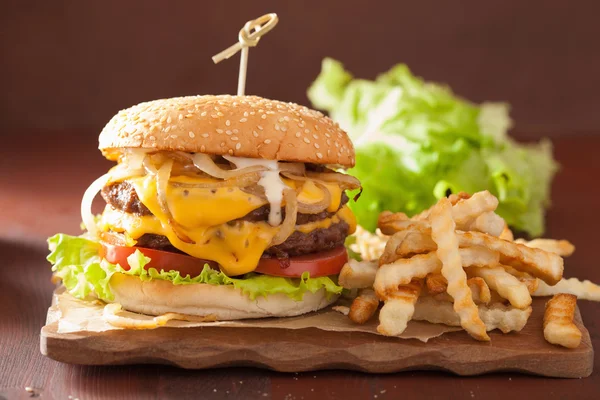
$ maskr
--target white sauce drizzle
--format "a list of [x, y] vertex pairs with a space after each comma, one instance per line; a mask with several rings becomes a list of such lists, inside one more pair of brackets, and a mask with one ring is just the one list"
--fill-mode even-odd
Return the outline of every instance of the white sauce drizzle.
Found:
[[274, 160], [268, 160], [228, 156], [224, 156], [225, 159], [234, 164], [238, 168], [244, 168], [257, 165], [266, 167], [269, 171], [263, 171], [258, 184], [264, 188], [266, 197], [270, 204], [269, 224], [273, 226], [277, 226], [281, 224], [282, 219], [281, 210], [281, 205], [283, 196], [283, 192], [286, 186], [281, 179], [278, 162]]

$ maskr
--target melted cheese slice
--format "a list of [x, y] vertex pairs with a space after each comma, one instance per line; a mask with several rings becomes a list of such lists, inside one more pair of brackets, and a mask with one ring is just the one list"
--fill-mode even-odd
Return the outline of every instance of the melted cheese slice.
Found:
[[[266, 222], [237, 221], [233, 224], [229, 223], [268, 203], [261, 198], [245, 192], [238, 188], [226, 187], [212, 189], [206, 188], [194, 188], [169, 185], [167, 191], [167, 201], [170, 211], [180, 230], [195, 243], [188, 243], [180, 239], [169, 223], [169, 217], [161, 210], [158, 200], [155, 176], [149, 176], [133, 178], [129, 180], [134, 187], [141, 202], [152, 212], [153, 216], [138, 216], [124, 213], [107, 206], [100, 222], [100, 228], [125, 233], [134, 240], [145, 234], [153, 234], [166, 236], [174, 247], [194, 257], [216, 261], [227, 275], [234, 276], [253, 271], [279, 229]], [[296, 230], [306, 233], [322, 228], [327, 228], [343, 219], [350, 227], [351, 234], [357, 225], [354, 216], [347, 206], [343, 206], [333, 217], [309, 224], [296, 226]], [[323, 199], [324, 192], [310, 181], [305, 181], [298, 196], [299, 200], [305, 202], [317, 202]], [[331, 200], [327, 210], [331, 212], [338, 210], [341, 200], [342, 190], [335, 184], [326, 184]], [[212, 181], [208, 179], [183, 176], [173, 176], [170, 183], [195, 184]], [[296, 188], [296, 182], [285, 181], [287, 185]]]

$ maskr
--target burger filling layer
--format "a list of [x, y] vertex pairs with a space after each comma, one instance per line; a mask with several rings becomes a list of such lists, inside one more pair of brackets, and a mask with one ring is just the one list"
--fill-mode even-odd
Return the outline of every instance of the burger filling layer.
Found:
[[[151, 175], [109, 183], [102, 189], [102, 195], [108, 204], [99, 222], [101, 231], [122, 233], [137, 246], [184, 253], [200, 258], [217, 261], [226, 273], [233, 276], [253, 271], [261, 257], [286, 258], [329, 250], [343, 244], [345, 238], [355, 230], [355, 218], [347, 206], [348, 197], [336, 183], [322, 184], [318, 187], [310, 181], [300, 182], [285, 180], [285, 184], [296, 191], [297, 200], [309, 205], [327, 200], [325, 208], [321, 212], [311, 213], [296, 212], [295, 229], [278, 243], [273, 243], [281, 228], [270, 224], [271, 206], [260, 196], [246, 188], [232, 187], [218, 187], [208, 188], [196, 183], [210, 179], [185, 176], [171, 176], [166, 192], [169, 215], [165, 213], [158, 200], [157, 180]], [[282, 219], [286, 220], [285, 201], [279, 212]]]

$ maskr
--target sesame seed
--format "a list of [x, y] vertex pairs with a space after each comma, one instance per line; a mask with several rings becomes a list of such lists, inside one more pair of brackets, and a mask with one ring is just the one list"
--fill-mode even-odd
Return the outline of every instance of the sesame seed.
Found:
[[230, 155], [233, 155], [233, 150], [231, 149], [229, 149], [228, 152]]
[[318, 147], [320, 147], [318, 143], [314, 143], [314, 147], [318, 149], [320, 148]]
[[223, 147], [225, 147], [226, 143], [225, 142], [221, 142], [220, 146]]
[[282, 132], [286, 132], [287, 131], [287, 127], [283, 126], [282, 125], [281, 130]]
[[211, 114], [211, 117], [215, 119], [216, 119], [219, 117], [215, 114]]
[[171, 123], [172, 122], [172, 118], [169, 116], [166, 121], [168, 122], [166, 123]]
[[314, 139], [318, 139], [320, 137], [316, 134], [314, 134], [312, 135]]
[[184, 117], [183, 114], [179, 114], [178, 118], [180, 121], [183, 120]]
[[237, 143], [235, 147], [237, 151], [238, 150], [241, 148], [241, 143]]
[[298, 132], [294, 135], [298, 138], [301, 136], [301, 132]]
[[241, 118], [240, 121], [242, 123], [247, 121], [247, 118]]
[[322, 153], [318, 152], [316, 154], [319, 159], [322, 159], [323, 157]]
[[309, 129], [305, 129], [304, 132], [305, 133], [307, 134], [311, 131]]
[[231, 124], [230, 120], [226, 120], [225, 124], [227, 125], [225, 126], [230, 126]]
[[319, 130], [319, 126], [317, 125], [314, 126], [315, 130], [319, 131], [317, 130]]
[[171, 127], [169, 125], [168, 127], [164, 129], [165, 133], [168, 133], [170, 131]]
[[261, 117], [262, 119], [266, 119], [266, 114], [262, 114]]
[[207, 115], [207, 112], [205, 111], [200, 114], [203, 118], [204, 117]]
[[227, 130], [225, 131], [226, 135], [231, 135], [232, 133], [232, 131], [231, 130]]
[[234, 129], [231, 131], [235, 134], [239, 133], [239, 130], [238, 129]]
[[172, 139], [176, 139], [177, 137], [177, 135], [174, 135], [174, 134], [170, 136]]
[[329, 138], [332, 136], [328, 133], [325, 133], [325, 135], [328, 139]]
[[216, 129], [216, 131], [218, 134], [222, 134], [224, 131], [221, 129]]
[[188, 134], [190, 138], [194, 138], [195, 136], [195, 135], [191, 130]]
[[248, 112], [245, 112], [243, 113], [244, 117], [248, 117]]
[[225, 116], [224, 115], [222, 112], [218, 112], [217, 115], [221, 117]]
[[290, 118], [288, 116], [284, 116], [284, 120], [286, 121], [290, 121]]
[[304, 137], [304, 139], [303, 139], [305, 143], [310, 143], [310, 140], [308, 138]]
[[280, 131], [280, 126], [277, 124], [275, 124], [275, 129], [276, 131]]
[[149, 135], [149, 139], [152, 141], [156, 140], [155, 136], [151, 135], [150, 137]]
[[271, 142], [271, 140], [269, 139], [267, 139], [265, 140], [264, 141], [265, 144], [270, 144]]
[[232, 139], [230, 140], [237, 141], [240, 139], [238, 137], [234, 136], [230, 138]]
[[330, 139], [327, 139], [326, 141], [327, 145], [331, 145], [331, 143]]
[[261, 125], [257, 125], [257, 127], [259, 130], [263, 130], [263, 127]]
[[259, 136], [258, 132], [254, 131], [253, 130], [253, 135], [254, 137], [258, 137]]
[[206, 133], [202, 134], [202, 137], [207, 138], [210, 136], [209, 133]]
[[206, 149], [204, 145], [202, 145], [200, 149], [202, 151], [200, 152], [205, 152]]

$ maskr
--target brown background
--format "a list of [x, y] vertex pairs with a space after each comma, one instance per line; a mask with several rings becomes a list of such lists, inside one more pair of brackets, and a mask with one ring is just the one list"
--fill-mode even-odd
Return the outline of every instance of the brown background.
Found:
[[[100, 129], [117, 110], [144, 100], [187, 94], [235, 92], [238, 58], [213, 66], [211, 56], [234, 42], [244, 21], [272, 11], [279, 13], [281, 23], [250, 54], [248, 92], [306, 104], [305, 89], [318, 73], [323, 56], [340, 58], [357, 76], [372, 78], [397, 62], [406, 62], [420, 75], [450, 84], [456, 92], [475, 101], [500, 100], [510, 101], [517, 124], [514, 135], [525, 138], [555, 135], [556, 157], [563, 166], [553, 187], [553, 206], [548, 215], [548, 237], [565, 237], [577, 244], [577, 253], [567, 261], [567, 275], [599, 281], [597, 246], [598, 207], [600, 165], [597, 156], [600, 151], [600, 2], [596, 0], [560, 1], [541, 0], [337, 1], [231, 1], [5, 0], [0, 3], [0, 262], [0, 398], [26, 398], [25, 385], [40, 388], [44, 399], [185, 398], [290, 399], [415, 398], [505, 399], [510, 398], [596, 398], [600, 392], [600, 356], [595, 356], [595, 372], [590, 378], [578, 380], [542, 379], [511, 372], [467, 379], [433, 372], [370, 375], [341, 371], [283, 374], [248, 368], [190, 371], [161, 366], [87, 367], [64, 365], [43, 357], [39, 351], [39, 334], [52, 293], [44, 239], [55, 232], [79, 233], [79, 205], [84, 188], [110, 166], [94, 147]], [[599, 304], [581, 301], [582, 314], [596, 349], [600, 348]]]
[[0, 15], [0, 43], [2, 54], [0, 121], [5, 133], [25, 128], [70, 129], [94, 136], [117, 110], [144, 100], [178, 95], [235, 92], [239, 57], [215, 66], [210, 59], [212, 55], [234, 43], [244, 22], [267, 12], [278, 12], [281, 23], [250, 54], [248, 92], [274, 98], [306, 103], [305, 90], [317, 74], [323, 57], [332, 56], [342, 60], [357, 76], [371, 78], [398, 62], [405, 62], [421, 76], [450, 84], [456, 92], [474, 101], [501, 100], [511, 102], [517, 124], [516, 135], [521, 137], [600, 132], [600, 22], [600, 2], [593, 0], [545, 0], [367, 1], [363, 0], [329, 1], [197, 1], [129, 1], [5, 0]]

